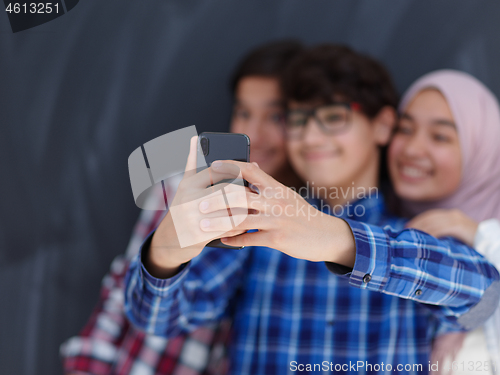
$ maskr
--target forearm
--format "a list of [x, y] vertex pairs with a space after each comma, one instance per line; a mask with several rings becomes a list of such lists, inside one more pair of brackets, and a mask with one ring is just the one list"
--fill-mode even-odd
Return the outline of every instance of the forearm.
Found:
[[[410, 230], [398, 232], [347, 220], [354, 234], [356, 245], [356, 260], [352, 270], [347, 270], [351, 285], [401, 297], [434, 306], [432, 310], [442, 319], [462, 325], [479, 324], [492, 313], [491, 300], [499, 298], [499, 275], [495, 268], [471, 248], [450, 239], [437, 239], [420, 231]], [[467, 321], [462, 317], [471, 318], [470, 312], [478, 319]], [[484, 298], [485, 304], [480, 304]]]
[[[189, 264], [183, 265], [175, 275], [166, 279], [160, 279], [153, 276], [149, 273], [141, 262], [140, 254], [132, 263], [127, 274], [125, 296], [125, 311], [130, 322], [148, 333], [166, 337], [172, 337], [182, 333], [190, 332], [197, 327], [217, 321], [223, 314], [229, 300], [239, 284], [242, 272], [242, 264], [249, 253], [245, 250], [234, 252], [219, 249], [207, 248], [201, 255], [193, 259]], [[143, 249], [147, 244], [149, 239], [143, 244]]]
[[[180, 317], [180, 311], [171, 308], [175, 303], [178, 292], [176, 285], [176, 281], [187, 273], [185, 269], [172, 277], [167, 279], [157, 279], [147, 271], [141, 261], [141, 253], [131, 263], [125, 281], [125, 313], [128, 319], [133, 325], [149, 334], [153, 334], [168, 337], [172, 337], [181, 333], [180, 331], [173, 332], [174, 325], [169, 325], [161, 324], [151, 327], [150, 321], [158, 322], [174, 321]], [[158, 310], [154, 307], [160, 305], [165, 314], [158, 316]]]
[[151, 245], [147, 248], [145, 248], [142, 254], [142, 262], [149, 273], [153, 276], [159, 279], [166, 279], [175, 276], [178, 272], [183, 263], [179, 261], [175, 262], [172, 258], [168, 253], [168, 249], [157, 245], [153, 245], [154, 241], [154, 237]]

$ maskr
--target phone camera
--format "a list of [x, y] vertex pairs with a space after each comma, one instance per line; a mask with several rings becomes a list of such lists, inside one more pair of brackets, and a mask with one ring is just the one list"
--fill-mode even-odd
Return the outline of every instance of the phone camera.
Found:
[[204, 156], [207, 156], [209, 152], [209, 143], [208, 138], [204, 137], [201, 137], [200, 142], [201, 149]]

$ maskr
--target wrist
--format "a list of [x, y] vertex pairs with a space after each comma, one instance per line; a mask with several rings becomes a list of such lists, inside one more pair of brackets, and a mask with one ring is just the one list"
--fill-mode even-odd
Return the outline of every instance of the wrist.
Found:
[[154, 233], [149, 244], [145, 244], [142, 255], [142, 262], [149, 273], [156, 278], [168, 278], [174, 276], [177, 272], [180, 266], [190, 260], [188, 259], [182, 259], [177, 256], [182, 254], [182, 250], [178, 244], [179, 243], [172, 244], [172, 238], [176, 239], [175, 233], [169, 236], [168, 225], [165, 225], [165, 221], [170, 220], [166, 217]]
[[332, 231], [333, 235], [328, 258], [326, 261], [342, 265], [350, 268], [354, 267], [356, 256], [356, 249], [355, 240], [350, 227], [347, 222], [339, 218], [331, 217], [333, 220], [334, 227]]
[[167, 278], [173, 276], [181, 265], [188, 261], [175, 260], [173, 256], [169, 253], [168, 249], [162, 247], [154, 246], [152, 242], [150, 247], [143, 258], [143, 262], [147, 270], [154, 276], [158, 278]]
[[142, 262], [144, 266], [151, 276], [156, 278], [163, 279], [169, 278], [173, 276], [177, 273], [179, 268], [184, 262], [173, 262], [171, 258], [166, 255], [163, 250], [153, 246], [151, 242], [149, 247], [144, 247], [142, 254]]

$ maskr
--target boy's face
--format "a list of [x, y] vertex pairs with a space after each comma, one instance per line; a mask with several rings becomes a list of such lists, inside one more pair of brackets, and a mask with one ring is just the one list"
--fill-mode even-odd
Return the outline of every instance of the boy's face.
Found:
[[238, 84], [235, 93], [235, 101], [230, 128], [231, 132], [247, 134], [250, 138], [250, 161], [258, 163], [261, 169], [272, 176], [277, 175], [287, 164], [286, 148], [283, 128], [284, 108], [278, 79], [255, 76], [244, 77]]
[[[352, 110], [349, 125], [342, 133], [331, 135], [323, 132], [312, 115], [303, 129], [302, 138], [287, 138], [287, 147], [290, 160], [293, 167], [301, 178], [314, 184], [315, 187], [342, 187], [373, 186], [377, 184], [379, 161], [379, 150], [378, 146], [384, 143], [372, 121], [362, 113], [356, 110]], [[312, 109], [316, 106], [291, 101], [289, 105], [289, 110], [300, 109]]]

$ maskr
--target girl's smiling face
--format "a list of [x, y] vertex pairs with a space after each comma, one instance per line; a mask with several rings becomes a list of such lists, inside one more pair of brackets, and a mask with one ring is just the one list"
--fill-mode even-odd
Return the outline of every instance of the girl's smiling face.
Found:
[[395, 134], [389, 148], [389, 168], [394, 189], [399, 197], [406, 200], [418, 202], [439, 200], [448, 197], [456, 191], [460, 184], [462, 173], [461, 151], [457, 129], [453, 115], [445, 98], [440, 91], [433, 89], [426, 89], [418, 93], [403, 111], [398, 122]]

